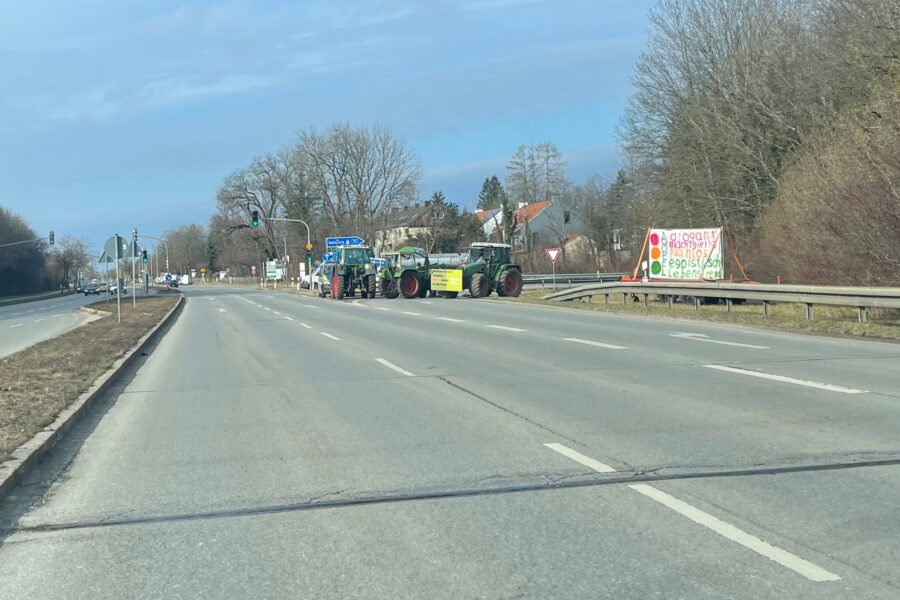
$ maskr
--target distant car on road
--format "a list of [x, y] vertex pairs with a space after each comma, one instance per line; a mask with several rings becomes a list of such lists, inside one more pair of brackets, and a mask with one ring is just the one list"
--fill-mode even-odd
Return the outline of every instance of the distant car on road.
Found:
[[91, 283], [84, 286], [83, 290], [84, 296], [93, 295], [100, 295], [100, 285], [98, 284]]

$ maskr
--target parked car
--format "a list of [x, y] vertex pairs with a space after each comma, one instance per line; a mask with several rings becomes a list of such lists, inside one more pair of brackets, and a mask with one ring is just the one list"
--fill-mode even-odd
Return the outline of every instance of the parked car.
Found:
[[93, 295], [100, 295], [100, 284], [91, 283], [84, 286], [83, 290], [84, 296]]
[[304, 275], [301, 280], [301, 288], [306, 289], [315, 289], [319, 282], [322, 274], [323, 263], [318, 265], [313, 269], [312, 273]]

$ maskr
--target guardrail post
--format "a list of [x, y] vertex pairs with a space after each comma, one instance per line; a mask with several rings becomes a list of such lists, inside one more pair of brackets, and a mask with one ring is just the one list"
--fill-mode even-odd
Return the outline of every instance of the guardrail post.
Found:
[[609, 300], [609, 294], [607, 293], [604, 294], [605, 300], [605, 304], [607, 304], [608, 306]]
[[671, 310], [673, 307], [673, 296], [670, 294], [666, 296], [668, 309]]
[[624, 293], [622, 294], [623, 298], [623, 304], [626, 305], [627, 305], [627, 298], [628, 294], [626, 293]]
[[858, 314], [859, 322], [862, 323], [866, 323], [867, 321], [867, 316], [866, 307], [860, 306], [862, 307], [858, 307]]
[[730, 298], [726, 298], [726, 309], [729, 314], [732, 310], [732, 301]]
[[809, 303], [806, 304], [807, 320], [813, 320], [813, 304]]
[[649, 308], [649, 294], [646, 294], [645, 292], [643, 303], [645, 308]]
[[700, 309], [701, 304], [701, 300], [700, 297], [696, 296], [694, 298], [695, 309], [699, 311]]
[[770, 304], [768, 300], [763, 300], [763, 307], [764, 317], [768, 317], [769, 316], [770, 308]]

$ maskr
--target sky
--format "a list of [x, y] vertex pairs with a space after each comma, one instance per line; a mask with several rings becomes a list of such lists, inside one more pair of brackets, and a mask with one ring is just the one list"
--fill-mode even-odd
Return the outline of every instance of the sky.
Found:
[[0, 204], [20, 214], [35, 230], [85, 238], [96, 249], [113, 233], [128, 234], [133, 227], [151, 236], [186, 223], [207, 224], [215, 209], [215, 193], [223, 178], [255, 157], [292, 143], [300, 131], [339, 122], [387, 126], [420, 156], [423, 175], [419, 193], [424, 199], [440, 188], [448, 199], [470, 209], [486, 176], [505, 176], [505, 164], [520, 144], [555, 141], [567, 161], [569, 178], [578, 183], [594, 172], [610, 178], [620, 164], [615, 132], [629, 96], [631, 70], [646, 41], [649, 0], [201, 0], [192, 2], [168, 0], [0, 0], [0, 177], [3, 181]]

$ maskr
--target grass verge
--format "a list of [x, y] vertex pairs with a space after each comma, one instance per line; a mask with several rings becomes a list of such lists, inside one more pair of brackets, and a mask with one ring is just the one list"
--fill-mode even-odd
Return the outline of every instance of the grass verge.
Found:
[[549, 292], [545, 290], [535, 291], [528, 290], [517, 298], [497, 298], [502, 301], [538, 304], [592, 311], [688, 320], [698, 320], [738, 324], [776, 330], [843, 337], [854, 337], [895, 341], [900, 341], [900, 318], [897, 311], [868, 309], [868, 323], [858, 323], [857, 309], [850, 307], [814, 306], [814, 320], [806, 320], [806, 306], [801, 304], [770, 304], [770, 317], [764, 317], [762, 304], [733, 305], [730, 314], [725, 305], [705, 305], [698, 311], [691, 305], [676, 303], [671, 310], [651, 296], [650, 306], [645, 308], [641, 302], [623, 303], [620, 294], [610, 295], [609, 304], [604, 304], [603, 296], [597, 296], [590, 302], [577, 300], [562, 302], [542, 300]]
[[0, 462], [4, 462], [15, 449], [53, 421], [57, 415], [84, 392], [144, 335], [160, 322], [176, 303], [178, 296], [174, 294], [161, 297], [138, 298], [136, 309], [123, 302], [121, 324], [117, 323], [115, 316], [116, 304], [95, 303], [90, 307], [111, 315], [40, 343], [0, 360]]

